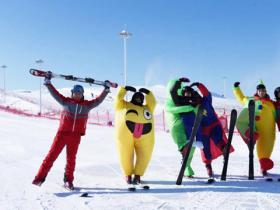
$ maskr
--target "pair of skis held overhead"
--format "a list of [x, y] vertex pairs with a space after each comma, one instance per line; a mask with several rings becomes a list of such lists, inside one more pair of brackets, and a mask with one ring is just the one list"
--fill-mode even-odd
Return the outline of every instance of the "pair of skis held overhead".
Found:
[[[177, 185], [181, 185], [183, 179], [184, 173], [191, 149], [201, 121], [203, 117], [203, 108], [201, 105], [198, 110], [192, 130], [189, 142], [187, 146], [187, 151], [182, 163], [180, 171], [177, 179], [176, 182]], [[250, 134], [249, 143], [248, 148], [249, 146], [249, 172], [248, 179], [253, 181], [254, 177], [254, 165], [253, 158], [254, 144], [253, 133], [254, 125], [255, 105], [255, 101], [251, 100], [248, 107], [249, 111], [249, 128]], [[237, 117], [237, 112], [234, 108], [231, 112], [229, 130], [228, 137], [228, 141], [225, 149], [224, 160], [223, 168], [221, 176], [221, 180], [225, 181], [226, 180], [228, 164], [230, 149], [233, 135]], [[214, 182], [214, 178], [210, 177], [207, 182], [210, 183]], [[267, 181], [272, 181], [269, 179], [267, 179]]]
[[32, 74], [34, 76], [41, 77], [45, 77], [49, 76], [52, 78], [57, 78], [67, 80], [80, 82], [87, 83], [91, 85], [92, 84], [106, 86], [114, 88], [117, 88], [118, 86], [118, 84], [113, 82], [107, 81], [109, 80], [103, 81], [96, 80], [92, 78], [84, 78], [76, 77], [72, 75], [68, 75], [58, 74], [55, 73], [42, 70], [34, 69], [30, 69], [30, 74]]

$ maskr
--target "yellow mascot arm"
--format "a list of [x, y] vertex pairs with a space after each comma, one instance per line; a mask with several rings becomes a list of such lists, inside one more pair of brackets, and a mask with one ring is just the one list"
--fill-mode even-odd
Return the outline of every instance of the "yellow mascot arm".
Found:
[[146, 95], [146, 102], [147, 106], [153, 114], [157, 101], [156, 103], [156, 100], [154, 95], [151, 91], [147, 94]]
[[234, 87], [233, 92], [236, 98], [243, 106], [247, 104], [248, 100], [248, 97], [244, 96], [244, 95], [241, 89], [239, 88], [241, 87]]
[[126, 101], [124, 100], [124, 96], [125, 96], [127, 91], [124, 87], [120, 87], [120, 88], [117, 93], [115, 98], [114, 105], [116, 110], [122, 109], [125, 105]]

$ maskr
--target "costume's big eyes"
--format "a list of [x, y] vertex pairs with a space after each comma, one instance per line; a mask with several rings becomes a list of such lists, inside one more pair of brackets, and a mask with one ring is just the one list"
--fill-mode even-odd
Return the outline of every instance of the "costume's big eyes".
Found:
[[152, 114], [148, 111], [150, 110], [144, 109], [144, 115], [145, 119], [150, 120], [152, 118]]

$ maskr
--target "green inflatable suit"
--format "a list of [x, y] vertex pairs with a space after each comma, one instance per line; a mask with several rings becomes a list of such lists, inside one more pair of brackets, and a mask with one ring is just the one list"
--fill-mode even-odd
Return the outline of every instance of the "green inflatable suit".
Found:
[[[186, 135], [185, 130], [183, 123], [181, 119], [180, 113], [190, 112], [194, 111], [194, 113], [196, 108], [195, 108], [191, 106], [176, 106], [174, 103], [170, 92], [172, 88], [177, 80], [178, 79], [174, 79], [174, 80], [169, 81], [167, 87], [167, 99], [165, 105], [166, 111], [167, 123], [173, 139], [177, 146], [179, 151], [181, 151], [188, 142], [189, 140]], [[185, 171], [185, 176], [192, 176], [194, 175], [194, 171], [191, 167], [191, 160], [192, 160], [195, 149], [195, 147], [192, 147]], [[181, 95], [182, 87], [178, 91], [178, 95]]]

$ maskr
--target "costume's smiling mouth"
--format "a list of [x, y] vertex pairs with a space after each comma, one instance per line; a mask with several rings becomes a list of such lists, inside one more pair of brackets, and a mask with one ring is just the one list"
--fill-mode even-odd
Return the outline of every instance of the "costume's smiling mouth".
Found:
[[152, 123], [136, 123], [132, 121], [127, 120], [126, 123], [126, 124], [128, 128], [131, 132], [135, 138], [140, 138], [141, 136], [150, 132], [152, 128]]

